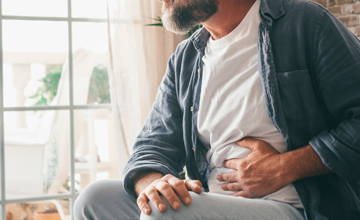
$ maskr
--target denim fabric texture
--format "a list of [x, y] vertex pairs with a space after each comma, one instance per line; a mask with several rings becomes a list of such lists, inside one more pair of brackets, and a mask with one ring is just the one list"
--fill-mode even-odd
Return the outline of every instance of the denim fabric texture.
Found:
[[[289, 152], [310, 144], [333, 173], [304, 179], [293, 182], [305, 209], [306, 219], [360, 219], [360, 201], [356, 194], [359, 190], [360, 174], [360, 41], [335, 17], [327, 10], [318, 4], [304, 0], [261, 0], [260, 11], [261, 20], [258, 39], [259, 71], [263, 86], [268, 116], [284, 137]], [[156, 100], [143, 129], [136, 140], [133, 153], [124, 170], [124, 189], [130, 195], [135, 197], [133, 186], [133, 178], [136, 173], [145, 170], [151, 170], [164, 174], [171, 174], [178, 177], [186, 164], [189, 178], [200, 180], [205, 187], [210, 173], [209, 165], [205, 157], [208, 150], [197, 138], [197, 115], [201, 90], [202, 70], [202, 59], [209, 33], [204, 27], [190, 38], [182, 42], [169, 60], [167, 71], [159, 88]]]

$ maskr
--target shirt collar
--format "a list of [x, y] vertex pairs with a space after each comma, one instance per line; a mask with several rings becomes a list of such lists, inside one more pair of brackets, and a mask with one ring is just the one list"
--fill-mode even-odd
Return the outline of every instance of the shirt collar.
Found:
[[[267, 26], [272, 26], [272, 21], [273, 19], [277, 19], [285, 15], [285, 10], [283, 4], [283, 0], [261, 0], [260, 7], [260, 11], [261, 23], [262, 23]], [[210, 35], [206, 28], [203, 27], [194, 33], [190, 38], [191, 41], [193, 41], [195, 47], [199, 52], [203, 51], [207, 44], [207, 41]]]
[[277, 19], [285, 15], [285, 10], [283, 4], [283, 0], [261, 0], [260, 7], [260, 11], [261, 23], [265, 24], [267, 26], [272, 26], [272, 21], [273, 19]]
[[204, 27], [195, 32], [190, 38], [191, 42], [192, 40], [195, 48], [198, 52], [202, 52], [205, 48], [207, 44], [207, 41], [210, 36], [210, 34], [206, 28]]

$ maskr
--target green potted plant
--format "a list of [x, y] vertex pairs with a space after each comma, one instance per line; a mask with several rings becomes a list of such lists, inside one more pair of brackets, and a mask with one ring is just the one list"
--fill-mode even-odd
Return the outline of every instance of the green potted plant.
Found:
[[[88, 99], [87, 103], [110, 103], [109, 82], [108, 74], [107, 72], [107, 68], [101, 65], [95, 66], [90, 80], [88, 95]], [[47, 71], [46, 76], [39, 80], [43, 85], [38, 88], [35, 94], [29, 98], [36, 100], [35, 106], [49, 105], [57, 93], [58, 85], [61, 75], [62, 71], [62, 67], [50, 67]]]

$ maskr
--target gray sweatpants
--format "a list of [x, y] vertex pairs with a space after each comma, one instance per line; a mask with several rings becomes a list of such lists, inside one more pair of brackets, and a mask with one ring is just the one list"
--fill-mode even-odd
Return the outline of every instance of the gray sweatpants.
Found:
[[182, 203], [180, 210], [173, 210], [165, 200], [167, 208], [165, 212], [160, 212], [150, 203], [152, 211], [149, 216], [142, 214], [138, 208], [135, 200], [127, 195], [123, 190], [122, 181], [118, 180], [102, 180], [91, 184], [85, 188], [75, 202], [74, 212], [75, 220], [83, 220], [87, 219], [92, 220], [124, 220], [139, 219], [143, 220], [172, 219], [184, 220], [201, 219], [221, 219], [228, 220], [232, 219], [259, 220], [304, 220], [303, 214], [297, 209], [287, 204], [279, 202], [259, 199], [247, 199], [239, 197], [234, 197], [209, 193], [202, 193], [199, 195], [190, 191], [192, 199], [192, 204], [187, 206]]

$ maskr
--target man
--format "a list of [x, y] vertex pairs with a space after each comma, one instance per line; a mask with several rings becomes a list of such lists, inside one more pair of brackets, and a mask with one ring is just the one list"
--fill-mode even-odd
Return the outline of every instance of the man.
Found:
[[[300, 0], [171, 0], [163, 2], [163, 18], [165, 27], [177, 33], [184, 33], [199, 23], [205, 26], [189, 39], [181, 43], [171, 58], [152, 110], [134, 146], [134, 152], [124, 171], [124, 181], [108, 181], [95, 183], [86, 188], [76, 202], [74, 211], [77, 219], [138, 219], [141, 211], [141, 219], [360, 219], [360, 200], [356, 195], [360, 172], [360, 41], [326, 10], [313, 2]], [[180, 180], [179, 175], [186, 164], [188, 180]], [[233, 157], [246, 148], [249, 152]], [[201, 192], [203, 187], [211, 193]]]

